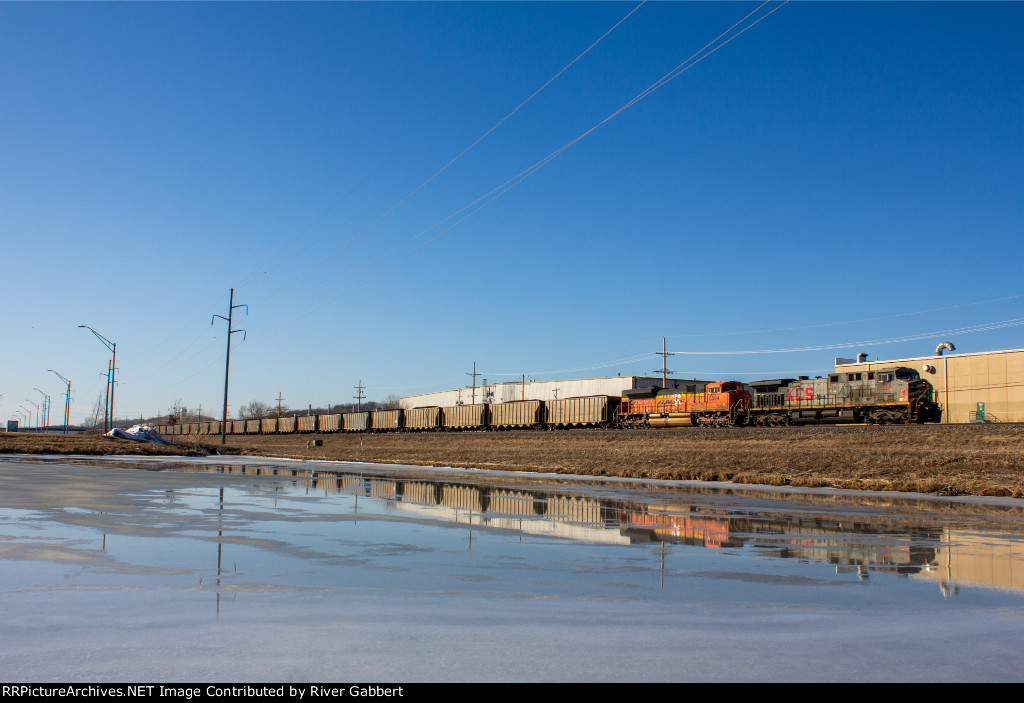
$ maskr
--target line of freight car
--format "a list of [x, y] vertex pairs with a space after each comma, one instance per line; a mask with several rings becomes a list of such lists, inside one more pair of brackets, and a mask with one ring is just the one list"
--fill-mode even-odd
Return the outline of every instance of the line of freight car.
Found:
[[[408, 410], [383, 410], [354, 413], [313, 415], [255, 420], [236, 420], [227, 422], [225, 434], [253, 434], [337, 432], [450, 431], [473, 430], [501, 430], [522, 428], [549, 429], [576, 427], [610, 427], [617, 424], [618, 398], [610, 396], [588, 396], [546, 401], [530, 400], [491, 404], [481, 403], [442, 407], [435, 406]], [[221, 422], [208, 422], [158, 426], [157, 431], [164, 435], [195, 434], [221, 434]]]
[[[785, 425], [811, 422], [916, 423], [940, 421], [942, 411], [934, 399], [934, 387], [910, 367], [896, 367], [868, 372], [835, 373], [823, 378], [778, 379], [744, 384], [738, 381], [700, 382], [668, 388], [654, 387], [624, 391], [622, 399], [609, 396], [588, 396], [545, 401], [535, 400], [363, 412], [230, 421], [224, 431], [231, 434], [263, 434], [278, 433], [497, 430], [524, 428], [616, 427], [635, 428], [647, 427]], [[160, 434], [221, 434], [221, 422], [158, 426]]]

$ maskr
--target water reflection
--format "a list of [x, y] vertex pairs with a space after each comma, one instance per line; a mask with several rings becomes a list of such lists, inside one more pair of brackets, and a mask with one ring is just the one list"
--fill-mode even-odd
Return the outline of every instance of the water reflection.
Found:
[[[1016, 530], [1022, 522], [1021, 509], [1013, 507], [974, 508], [976, 517], [929, 502], [929, 512], [914, 512], [913, 503], [883, 496], [866, 501], [862, 496], [848, 499], [835, 495], [804, 495], [781, 506], [778, 494], [751, 490], [695, 490], [678, 488], [631, 490], [638, 498], [624, 498], [621, 483], [609, 489], [598, 484], [581, 487], [579, 483], [521, 478], [441, 478], [418, 475], [398, 476], [362, 471], [353, 472], [250, 464], [164, 465], [177, 472], [229, 474], [284, 479], [274, 490], [328, 496], [353, 495], [357, 514], [359, 497], [381, 502], [379, 509], [439, 522], [563, 539], [618, 545], [660, 545], [681, 545], [712, 550], [738, 550], [764, 557], [833, 564], [837, 574], [852, 573], [865, 580], [874, 572], [935, 581], [944, 597], [954, 596], [963, 585], [1024, 592], [1024, 536]], [[222, 487], [219, 508], [225, 507]], [[221, 568], [218, 544], [218, 584]], [[601, 492], [619, 494], [594, 497]]]

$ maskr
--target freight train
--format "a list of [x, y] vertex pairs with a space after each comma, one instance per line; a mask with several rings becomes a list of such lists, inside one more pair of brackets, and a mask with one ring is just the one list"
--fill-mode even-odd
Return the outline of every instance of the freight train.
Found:
[[[914, 370], [905, 366], [881, 370], [832, 374], [827, 377], [765, 380], [747, 384], [738, 381], [677, 383], [671, 388], [653, 387], [624, 391], [620, 397], [598, 395], [551, 400], [529, 400], [358, 412], [228, 421], [223, 428], [225, 434], [247, 434], [344, 432], [451, 431], [531, 429], [561, 429], [579, 427], [622, 428], [774, 426], [823, 422], [885, 424], [939, 422], [942, 410], [934, 400], [934, 388]], [[157, 426], [160, 434], [222, 434], [221, 421]]]

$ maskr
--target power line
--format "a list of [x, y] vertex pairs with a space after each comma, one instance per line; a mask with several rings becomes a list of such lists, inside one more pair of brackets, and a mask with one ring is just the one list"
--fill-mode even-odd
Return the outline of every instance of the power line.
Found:
[[678, 351], [673, 353], [691, 355], [736, 355], [759, 354], [788, 353], [829, 350], [853, 347], [888, 344], [961, 334], [967, 334], [1024, 325], [1024, 318], [1014, 318], [1009, 320], [999, 321], [940, 331], [917, 334], [885, 339], [848, 342], [824, 345], [792, 348], [753, 350], [684, 351]]
[[[613, 26], [524, 100], [510, 112], [503, 117], [467, 147], [409, 193], [388, 209], [375, 220], [347, 240], [340, 246], [304, 272], [258, 302], [263, 302], [300, 280], [336, 255], [376, 226], [420, 191], [441, 175], [523, 108], [552, 83], [581, 59], [643, 6], [647, 0], [643, 0]], [[307, 295], [324, 286], [319, 286], [301, 295]]]

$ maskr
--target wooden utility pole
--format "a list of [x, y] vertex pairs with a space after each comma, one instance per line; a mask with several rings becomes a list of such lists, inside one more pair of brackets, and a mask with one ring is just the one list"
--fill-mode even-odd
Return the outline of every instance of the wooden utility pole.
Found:
[[245, 338], [245, 330], [236, 330], [232, 329], [232, 325], [233, 309], [241, 307], [246, 307], [246, 316], [248, 313], [248, 306], [243, 304], [237, 305], [233, 304], [233, 287], [230, 290], [228, 317], [224, 317], [219, 315], [214, 315], [211, 319], [211, 327], [214, 323], [214, 318], [218, 317], [227, 321], [228, 326], [225, 377], [225, 383], [222, 420], [222, 444], [226, 444], [226, 430], [228, 399], [230, 356], [230, 349], [231, 335], [237, 332], [243, 332], [243, 341]]
[[667, 375], [675, 373], [674, 371], [666, 370], [667, 356], [675, 355], [666, 351], [666, 341], [664, 336], [663, 338], [663, 351], [655, 354], [663, 356], [663, 365], [660, 371], [655, 369], [654, 373], [661, 373], [663, 378], [663, 382], [662, 386], [663, 388], [667, 386]]
[[352, 397], [357, 400], [357, 412], [361, 412], [361, 400], [365, 397], [363, 394], [363, 390], [366, 388], [362, 385], [361, 378], [357, 387], [353, 387], [357, 389], [357, 396]]
[[475, 399], [476, 377], [479, 375], [476, 371], [475, 360], [473, 363], [473, 372], [471, 373], [467, 372], [466, 375], [470, 375], [473, 379], [472, 392], [472, 403], [475, 404]]

